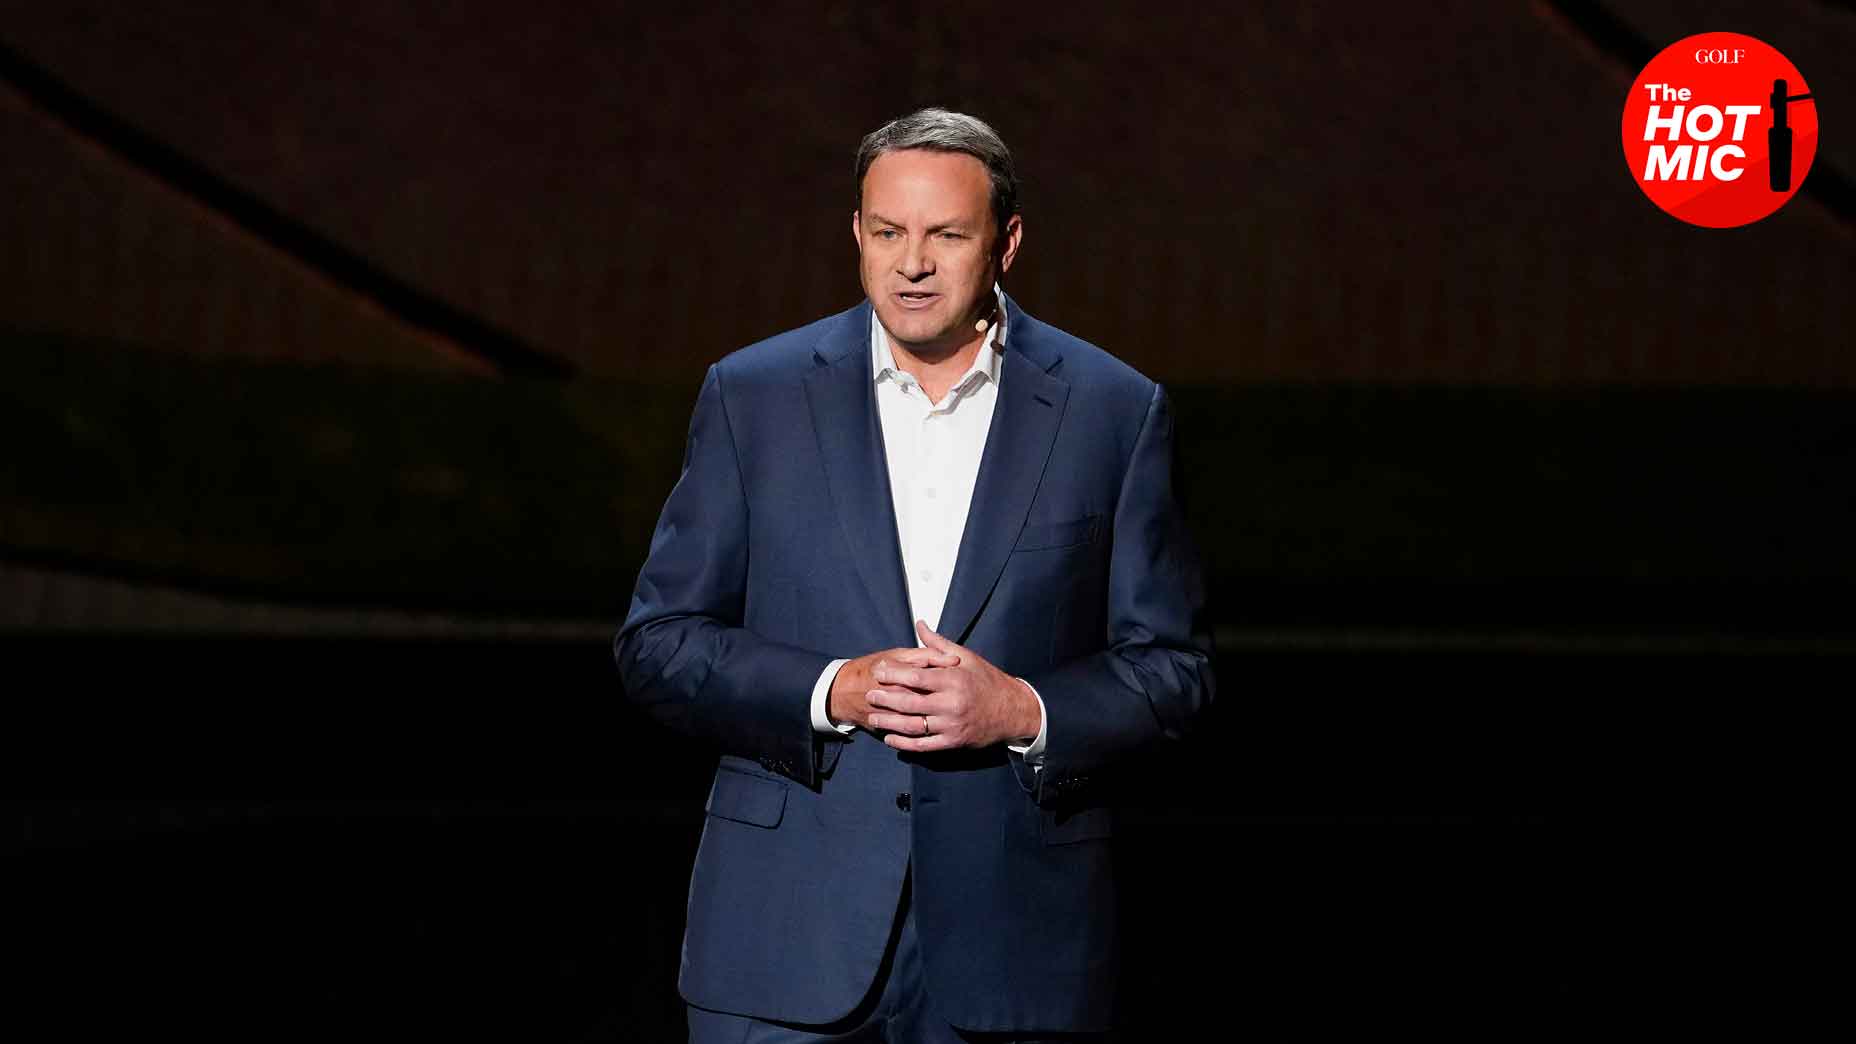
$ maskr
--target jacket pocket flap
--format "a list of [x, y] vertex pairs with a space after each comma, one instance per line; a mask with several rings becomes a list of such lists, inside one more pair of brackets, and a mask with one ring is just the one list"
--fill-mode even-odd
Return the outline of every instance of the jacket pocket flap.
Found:
[[1040, 823], [1043, 839], [1046, 845], [1056, 845], [1109, 837], [1113, 835], [1113, 811], [1107, 807], [1096, 807], [1067, 811], [1040, 810]]
[[747, 774], [723, 767], [718, 770], [706, 808], [709, 815], [771, 829], [781, 821], [786, 800], [786, 786], [780, 781]]
[[1083, 544], [1092, 540], [1098, 516], [1091, 515], [1072, 521], [1025, 525], [1014, 548], [1020, 551], [1063, 548]]

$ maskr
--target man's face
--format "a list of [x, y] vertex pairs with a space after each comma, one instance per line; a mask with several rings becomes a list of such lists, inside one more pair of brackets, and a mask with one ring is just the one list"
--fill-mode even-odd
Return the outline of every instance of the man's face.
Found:
[[931, 358], [950, 354], [977, 339], [974, 321], [992, 313], [992, 284], [1011, 264], [1021, 236], [1021, 220], [1014, 214], [1002, 239], [990, 207], [990, 181], [983, 163], [969, 155], [915, 149], [884, 153], [871, 164], [863, 182], [860, 208], [853, 216], [853, 231], [859, 247], [861, 283], [887, 332], [915, 355]]

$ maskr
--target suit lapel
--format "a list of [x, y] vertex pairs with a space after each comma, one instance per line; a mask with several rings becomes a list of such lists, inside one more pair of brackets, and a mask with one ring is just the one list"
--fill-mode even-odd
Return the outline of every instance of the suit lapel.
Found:
[[1069, 384], [1051, 373], [1062, 357], [1048, 346], [1037, 324], [1007, 297], [1007, 344], [1002, 359], [998, 394], [950, 587], [937, 631], [957, 643], [965, 643], [971, 626], [993, 590], [1022, 529], [1045, 470], [1069, 394]]
[[871, 305], [866, 301], [833, 324], [814, 349], [816, 365], [803, 380], [830, 495], [857, 571], [881, 618], [882, 627], [900, 647], [916, 645], [899, 547], [883, 437], [875, 405], [870, 356]]
[[[1070, 385], [1051, 373], [1062, 357], [1047, 345], [1037, 323], [1007, 297], [1008, 337], [995, 407], [950, 588], [940, 619], [939, 633], [962, 643], [1001, 574], [1038, 490], [1067, 401]], [[830, 495], [857, 571], [882, 619], [882, 625], [900, 647], [916, 644], [899, 547], [883, 437], [875, 405], [869, 346], [871, 309], [867, 300], [833, 325], [814, 348], [816, 365], [803, 380]]]

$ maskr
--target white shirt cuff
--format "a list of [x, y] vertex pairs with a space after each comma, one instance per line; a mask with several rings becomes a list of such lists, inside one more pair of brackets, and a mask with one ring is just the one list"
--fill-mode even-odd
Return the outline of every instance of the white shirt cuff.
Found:
[[1038, 731], [1034, 739], [1027, 745], [1008, 744], [1008, 749], [1023, 756], [1026, 762], [1036, 768], [1041, 768], [1046, 747], [1048, 719], [1044, 702], [1035, 687], [1023, 679], [1018, 679], [1031, 691], [1038, 702], [1040, 722]]
[[850, 660], [846, 659], [835, 659], [827, 665], [816, 682], [811, 696], [810, 711], [811, 722], [816, 732], [846, 734], [853, 731], [855, 726], [849, 723], [839, 724], [832, 722], [828, 713], [829, 694], [838, 672]]

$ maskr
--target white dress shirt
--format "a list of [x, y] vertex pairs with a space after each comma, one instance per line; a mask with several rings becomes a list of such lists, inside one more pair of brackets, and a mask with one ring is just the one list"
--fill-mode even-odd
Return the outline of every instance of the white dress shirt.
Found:
[[[871, 324], [872, 374], [887, 460], [897, 533], [913, 616], [937, 630], [957, 558], [995, 405], [1006, 337], [1004, 295], [995, 284], [998, 320], [990, 327], [971, 367], [937, 403], [930, 401], [916, 379], [896, 364], [889, 338], [873, 310]], [[855, 726], [832, 722], [827, 712], [831, 685], [847, 658], [829, 663], [813, 687], [810, 718], [817, 731], [849, 733]], [[1036, 767], [1041, 763], [1046, 743], [1047, 723], [1043, 698], [1027, 683], [1039, 705], [1040, 725], [1030, 745], [1007, 745]]]

